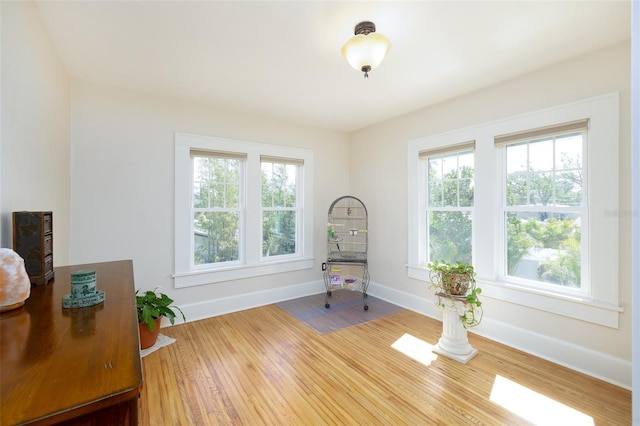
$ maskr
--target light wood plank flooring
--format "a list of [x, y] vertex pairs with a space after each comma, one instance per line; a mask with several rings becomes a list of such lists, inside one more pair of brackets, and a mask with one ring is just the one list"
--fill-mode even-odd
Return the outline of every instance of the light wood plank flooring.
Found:
[[[176, 342], [143, 358], [144, 386], [140, 401], [140, 425], [147, 425], [432, 425], [531, 425], [535, 415], [547, 415], [554, 419], [546, 423], [561, 426], [570, 424], [625, 425], [631, 425], [631, 395], [629, 391], [559, 366], [470, 333], [469, 342], [480, 351], [466, 366], [442, 356], [423, 364], [391, 346], [398, 341], [436, 343], [442, 330], [440, 322], [407, 310], [358, 326], [323, 335], [318, 334], [275, 305], [262, 307], [162, 329], [163, 334], [176, 338]], [[496, 395], [506, 396], [510, 403], [523, 403], [532, 413], [518, 415], [496, 402]], [[562, 409], [554, 415], [555, 406]], [[568, 411], [570, 418], [562, 417]]]

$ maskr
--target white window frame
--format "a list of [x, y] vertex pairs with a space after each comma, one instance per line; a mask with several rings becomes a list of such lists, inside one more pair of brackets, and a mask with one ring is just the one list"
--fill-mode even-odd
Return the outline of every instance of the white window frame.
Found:
[[[474, 176], [474, 222], [482, 221], [482, 226], [473, 226], [474, 262], [478, 283], [485, 296], [613, 328], [618, 328], [620, 314], [623, 310], [619, 303], [618, 218], [614, 213], [619, 209], [619, 94], [617, 92], [500, 120], [410, 141], [407, 148], [408, 182], [408, 277], [429, 282], [424, 242], [425, 224], [421, 218], [424, 192], [421, 186], [419, 151], [451, 146], [462, 140], [476, 140]], [[496, 136], [551, 126], [583, 119], [589, 119], [589, 141], [587, 151], [588, 206], [589, 224], [582, 237], [588, 238], [588, 294], [574, 295], [528, 287], [505, 281], [500, 278], [502, 245], [499, 204], [501, 199], [500, 162], [501, 152], [493, 146]]]
[[[243, 234], [244, 228], [242, 224], [246, 222], [244, 216], [246, 209], [244, 205], [246, 197], [243, 197], [245, 185], [245, 157], [239, 157], [234, 159], [239, 161], [239, 203], [237, 208], [195, 208], [193, 199], [190, 195], [190, 219], [191, 229], [189, 233], [191, 240], [189, 247], [190, 252], [189, 256], [190, 262], [190, 268], [195, 271], [200, 270], [216, 269], [243, 264], [244, 260], [243, 258], [245, 239]], [[194, 264], [195, 230], [193, 219], [197, 211], [225, 212], [223, 211], [237, 211], [239, 215], [239, 251], [237, 260], [216, 263]], [[194, 154], [190, 152], [191, 159], [190, 170], [190, 174], [192, 185], [194, 175], [193, 158], [196, 156], [200, 157], [204, 155]], [[216, 157], [216, 155], [211, 155], [211, 157]]]
[[[582, 205], [573, 207], [541, 206], [526, 205], [522, 206], [507, 206], [506, 199], [506, 180], [507, 176], [506, 163], [506, 148], [511, 144], [506, 144], [496, 147], [499, 162], [498, 166], [500, 187], [499, 192], [500, 198], [498, 220], [500, 247], [501, 252], [497, 260], [498, 267], [497, 278], [501, 281], [524, 287], [561, 294], [563, 293], [574, 297], [589, 298], [590, 293], [589, 254], [589, 214], [588, 203], [589, 185], [588, 154], [588, 131], [583, 129], [578, 132], [582, 134]], [[513, 276], [509, 276], [506, 272], [507, 244], [505, 217], [505, 212], [517, 212], [520, 211], [538, 211], [559, 213], [566, 212], [579, 213], [581, 224], [581, 239], [580, 243], [581, 257], [581, 287], [568, 287], [539, 280], [529, 280]]]
[[[174, 287], [181, 288], [313, 268], [313, 153], [310, 149], [297, 148], [190, 134], [176, 132], [175, 137], [175, 219]], [[240, 235], [245, 240], [241, 243], [240, 264], [223, 264], [193, 265], [192, 252], [193, 241], [191, 204], [192, 188], [192, 162], [190, 154], [191, 150], [205, 150], [246, 154], [243, 182], [244, 209]], [[298, 252], [294, 255], [262, 258], [261, 189], [261, 156], [295, 159], [305, 164], [299, 168], [300, 196], [300, 224], [298, 239]]]
[[[296, 249], [295, 253], [289, 254], [265, 256], [262, 253], [262, 245], [261, 248], [261, 260], [265, 261], [285, 259], [298, 257], [300, 252], [300, 241], [299, 234], [300, 230], [303, 225], [303, 219], [301, 201], [303, 199], [302, 188], [302, 175], [304, 166], [299, 164], [299, 161], [290, 161], [292, 159], [267, 157], [263, 156], [261, 159], [261, 167], [262, 163], [279, 164], [292, 165], [296, 167], [296, 204], [292, 207], [265, 207], [260, 203], [261, 212], [260, 213], [262, 219], [266, 211], [294, 211], [296, 216]], [[264, 230], [262, 226], [263, 222], [261, 219], [261, 226], [260, 235], [264, 238]]]
[[[454, 145], [446, 148], [440, 148], [426, 152], [423, 151], [419, 153], [422, 162], [421, 169], [421, 185], [424, 185], [420, 192], [424, 197], [420, 200], [423, 211], [421, 221], [424, 221], [424, 228], [426, 237], [424, 247], [424, 255], [420, 263], [431, 262], [442, 259], [430, 259], [429, 256], [429, 223], [427, 216], [432, 212], [438, 211], [441, 212], [469, 212], [471, 216], [472, 240], [471, 255], [472, 259], [474, 258], [473, 247], [473, 234], [475, 210], [475, 191], [474, 194], [474, 204], [471, 206], [442, 206], [434, 207], [429, 204], [429, 199], [428, 163], [430, 158], [438, 158], [442, 159], [447, 156], [451, 156], [455, 155], [459, 162], [459, 155], [471, 153], [474, 158], [474, 171], [475, 169], [475, 141], [471, 141]], [[475, 176], [474, 178], [474, 189], [475, 187]]]

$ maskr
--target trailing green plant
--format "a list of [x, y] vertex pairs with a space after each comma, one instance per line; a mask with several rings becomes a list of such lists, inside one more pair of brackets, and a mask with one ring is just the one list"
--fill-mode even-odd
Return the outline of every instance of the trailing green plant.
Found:
[[438, 306], [445, 306], [441, 299], [446, 298], [453, 302], [458, 301], [463, 302], [463, 307], [458, 313], [465, 328], [477, 325], [482, 321], [483, 311], [482, 303], [478, 295], [482, 293], [482, 289], [476, 286], [476, 275], [474, 267], [472, 265], [458, 261], [451, 263], [444, 261], [429, 262], [427, 266], [430, 270], [430, 277], [431, 283], [430, 288], [434, 288], [438, 297]]
[[478, 296], [482, 291], [482, 289], [474, 286], [474, 288], [466, 295], [465, 300], [465, 305], [466, 309], [459, 315], [465, 327], [471, 327], [477, 325], [481, 322], [483, 314], [482, 302], [480, 300]]
[[142, 295], [139, 295], [139, 290], [136, 290], [136, 306], [139, 323], [145, 323], [149, 330], [153, 331], [155, 327], [154, 320], [163, 316], [169, 319], [172, 325], [174, 325], [176, 314], [173, 310], [177, 310], [181, 315], [183, 320], [186, 321], [184, 314], [178, 306], [170, 306], [174, 301], [165, 294], [157, 292], [158, 289], [145, 291]]

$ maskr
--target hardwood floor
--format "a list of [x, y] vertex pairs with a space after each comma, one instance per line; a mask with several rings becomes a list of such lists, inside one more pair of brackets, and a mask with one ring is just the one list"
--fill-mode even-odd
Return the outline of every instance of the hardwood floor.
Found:
[[[441, 333], [441, 323], [411, 311], [405, 310], [362, 325], [321, 336], [275, 305], [262, 307], [162, 329], [163, 334], [176, 338], [176, 342], [143, 358], [144, 387], [140, 398], [140, 425], [350, 425], [354, 424], [407, 425], [526, 425], [536, 421], [531, 415], [549, 416], [542, 423], [561, 426], [572, 424], [631, 425], [631, 392], [472, 334], [468, 335], [470, 343], [480, 351], [466, 366], [441, 356], [431, 360], [428, 346], [436, 343]], [[392, 347], [406, 343], [429, 361], [421, 362]], [[523, 405], [530, 413], [519, 415], [500, 405], [500, 398]]]

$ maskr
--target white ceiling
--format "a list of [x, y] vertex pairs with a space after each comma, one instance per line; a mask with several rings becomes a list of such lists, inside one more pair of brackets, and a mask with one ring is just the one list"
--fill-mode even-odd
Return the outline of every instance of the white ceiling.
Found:
[[[407, 113], [630, 38], [630, 1], [394, 1], [386, 2], [304, 1], [85, 1], [45, 1], [37, 3], [43, 22], [55, 49], [71, 77], [75, 79], [189, 99], [204, 104], [285, 121], [341, 131], [351, 131]], [[392, 42], [391, 50], [381, 65], [365, 80], [360, 72], [352, 69], [340, 55], [341, 45], [353, 35], [354, 26], [362, 20], [371, 20]]]

